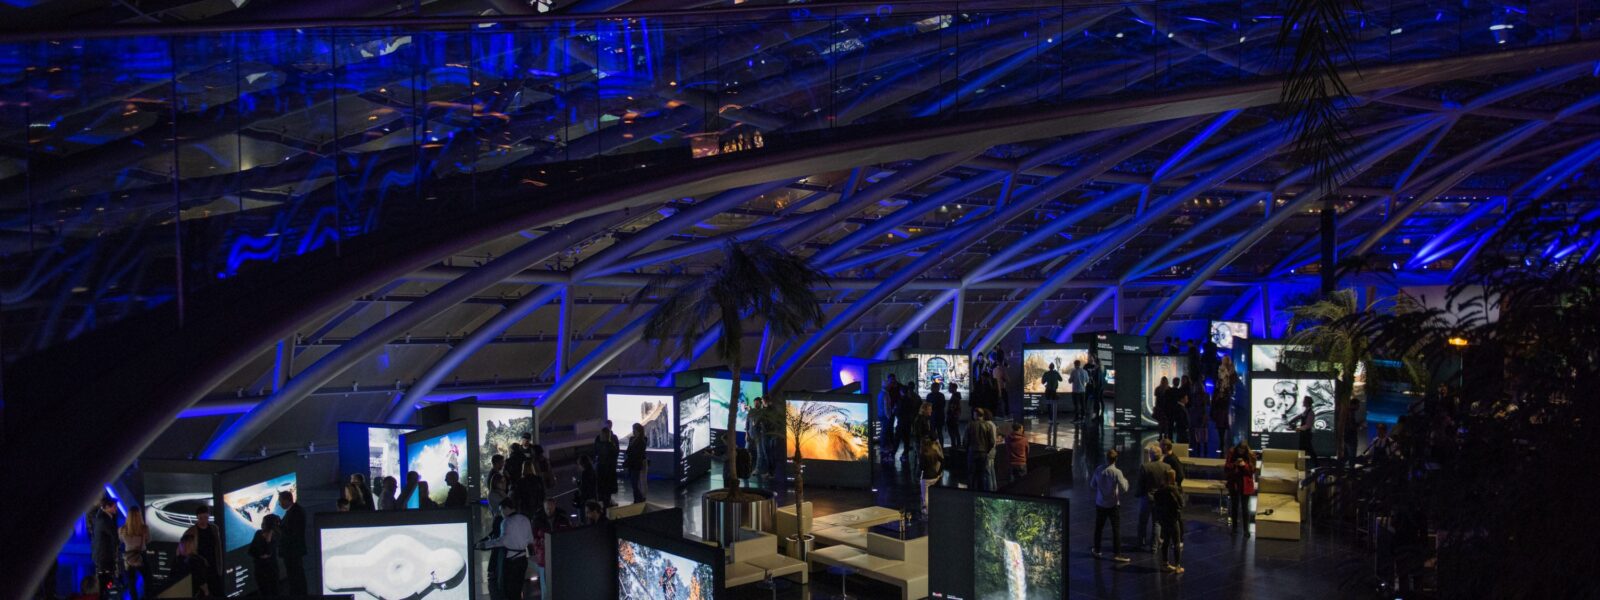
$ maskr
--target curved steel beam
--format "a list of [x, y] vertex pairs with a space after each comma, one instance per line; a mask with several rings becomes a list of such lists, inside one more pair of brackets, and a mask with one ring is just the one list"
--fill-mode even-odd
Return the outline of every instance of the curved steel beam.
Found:
[[[1227, 250], [1213, 258], [1206, 266], [1193, 274], [1187, 283], [1168, 299], [1157, 313], [1141, 330], [1141, 335], [1148, 335], [1162, 324], [1200, 285], [1283, 222], [1335, 191], [1342, 185], [1390, 155], [1417, 141], [1420, 137], [1444, 124], [1446, 119], [1437, 118], [1382, 139], [1373, 140], [1355, 151], [1363, 157], [1343, 171], [1333, 185], [1317, 186], [1313, 193], [1300, 195], [1287, 205], [1271, 212], [1262, 222], [1251, 228]], [[1306, 166], [1280, 180], [1280, 187], [1292, 184], [1311, 176], [1311, 167]], [[1262, 199], [1271, 203], [1271, 193], [1262, 193]]]
[[[876, 304], [925, 271], [945, 261], [953, 253], [962, 250], [986, 236], [989, 228], [980, 226], [920, 257], [865, 295], [832, 319], [791, 354], [773, 375], [771, 387], [781, 388], [794, 373], [818, 353], [836, 335], [862, 316]], [[997, 210], [985, 220], [992, 227], [1001, 226], [1068, 191], [1072, 190], [1138, 153], [1192, 126], [1195, 118], [1177, 120], [1149, 128], [1143, 134], [1111, 151], [1098, 156], [1073, 170], [1030, 189]], [[1075, 211], [1080, 219], [1087, 214]]]
[[333, 350], [289, 380], [285, 386], [213, 437], [199, 456], [205, 459], [231, 459], [244, 446], [310, 394], [408, 330], [435, 317], [444, 310], [478, 294], [531, 265], [542, 262], [584, 239], [637, 217], [637, 213], [623, 210], [579, 220], [525, 244], [495, 260], [475, 269], [394, 313]]
[[[1108, 240], [1089, 252], [1080, 256], [1048, 278], [1044, 285], [1030, 293], [1023, 301], [1009, 311], [973, 348], [975, 355], [996, 346], [1005, 335], [1062, 286], [1093, 264], [1128, 241], [1184, 202], [1214, 187], [1217, 183], [1231, 179], [1269, 156], [1287, 144], [1287, 140], [1280, 136], [1272, 141], [1260, 144], [1253, 150], [1231, 160], [1169, 195], [1140, 215], [1135, 220], [1112, 229]], [[1282, 124], [1274, 124], [1266, 127], [1282, 130]]]

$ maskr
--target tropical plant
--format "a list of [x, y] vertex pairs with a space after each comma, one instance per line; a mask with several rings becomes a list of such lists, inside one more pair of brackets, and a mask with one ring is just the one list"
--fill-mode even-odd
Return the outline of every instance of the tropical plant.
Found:
[[747, 322], [764, 324], [773, 336], [795, 337], [824, 316], [814, 287], [825, 276], [805, 260], [764, 239], [726, 243], [723, 261], [701, 274], [686, 278], [680, 273], [664, 273], [653, 278], [633, 300], [636, 306], [650, 298], [660, 297], [659, 304], [644, 325], [643, 338], [656, 342], [658, 350], [665, 354], [669, 344], [676, 342], [675, 355], [692, 360], [696, 344], [704, 334], [716, 334], [715, 352], [732, 370], [725, 454], [724, 487], [733, 499], [738, 498], [737, 455], [737, 407], [743, 370], [743, 348]]
[[1501, 231], [1486, 242], [1463, 282], [1452, 286], [1444, 307], [1360, 318], [1379, 354], [1415, 353], [1427, 359], [1435, 390], [1413, 404], [1394, 429], [1390, 449], [1359, 478], [1354, 496], [1373, 498], [1373, 514], [1391, 524], [1394, 555], [1397, 581], [1436, 580], [1438, 597], [1509, 598], [1600, 598], [1600, 579], [1586, 575], [1600, 551], [1600, 515], [1590, 498], [1588, 476], [1600, 471], [1600, 454], [1592, 449], [1600, 426], [1600, 404], [1594, 396], [1600, 382], [1600, 264], [1593, 261], [1600, 222], [1579, 220], [1562, 205], [1548, 210], [1531, 202], [1508, 217]]
[[1290, 308], [1289, 332], [1283, 362], [1294, 371], [1325, 371], [1331, 369], [1336, 373], [1335, 400], [1338, 411], [1336, 432], [1340, 437], [1353, 433], [1348, 429], [1355, 427], [1356, 405], [1353, 401], [1358, 373], [1375, 374], [1373, 361], [1380, 358], [1400, 361], [1413, 379], [1409, 382], [1419, 390], [1426, 384], [1426, 374], [1419, 357], [1412, 353], [1396, 356], [1375, 355], [1372, 337], [1380, 333], [1367, 328], [1373, 317], [1386, 314], [1413, 314], [1422, 310], [1422, 306], [1412, 297], [1403, 293], [1375, 302], [1371, 307], [1362, 307], [1355, 291], [1347, 288], [1334, 291], [1319, 300]]

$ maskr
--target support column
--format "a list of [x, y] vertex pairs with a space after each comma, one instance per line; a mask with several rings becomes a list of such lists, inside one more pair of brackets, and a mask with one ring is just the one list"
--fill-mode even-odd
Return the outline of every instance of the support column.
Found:
[[957, 288], [955, 297], [952, 303], [952, 312], [950, 330], [949, 336], [947, 344], [947, 349], [960, 349], [963, 319], [965, 294], [965, 286]]
[[569, 356], [571, 337], [572, 286], [565, 286], [561, 292], [561, 300], [558, 319], [557, 342], [555, 361], [555, 378], [557, 382], [564, 379]]
[[1114, 286], [1113, 313], [1113, 325], [1112, 330], [1121, 334], [1124, 321], [1124, 287], [1120, 282]]
[[1261, 284], [1259, 294], [1261, 304], [1262, 320], [1262, 338], [1269, 339], [1273, 337], [1272, 314], [1272, 308], [1270, 296], [1270, 288], [1269, 284]]

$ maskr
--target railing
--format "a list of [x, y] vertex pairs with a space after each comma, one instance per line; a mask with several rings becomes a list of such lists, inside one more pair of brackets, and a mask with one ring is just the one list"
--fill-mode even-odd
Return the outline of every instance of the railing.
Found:
[[[913, 127], [997, 111], [1017, 111], [1127, 95], [1149, 96], [1271, 77], [1278, 60], [1279, 1], [1056, 3], [1020, 7], [936, 2], [763, 7], [680, 14], [508, 18], [495, 20], [432, 19], [252, 25], [247, 29], [185, 27], [8, 35], [0, 45], [0, 217], [5, 227], [0, 293], [6, 356], [27, 353], [281, 259], [318, 250], [407, 218], [445, 219], [482, 201], [549, 186], [575, 185], [717, 154], [777, 145], [859, 127]], [[1350, 15], [1356, 64], [1376, 65], [1593, 38], [1599, 11], [1573, 2], [1532, 2], [1519, 7], [1476, 0], [1365, 2], [1367, 11]]]

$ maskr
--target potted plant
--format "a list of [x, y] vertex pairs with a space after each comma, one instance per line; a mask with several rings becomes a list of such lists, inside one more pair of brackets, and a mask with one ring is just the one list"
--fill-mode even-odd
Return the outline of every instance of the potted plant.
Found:
[[685, 278], [681, 273], [665, 273], [653, 278], [633, 301], [636, 305], [648, 298], [659, 298], [659, 303], [643, 327], [643, 338], [656, 342], [660, 351], [674, 345], [677, 356], [691, 358], [698, 340], [709, 332], [717, 335], [714, 351], [730, 368], [732, 376], [724, 457], [723, 488], [707, 492], [702, 498], [703, 530], [707, 538], [731, 549], [741, 523], [752, 521], [755, 505], [765, 503], [770, 511], [773, 499], [771, 492], [740, 489], [737, 467], [738, 448], [736, 432], [738, 412], [733, 403], [740, 397], [746, 324], [759, 331], [763, 325], [776, 337], [796, 337], [824, 317], [815, 287], [825, 276], [805, 260], [766, 240], [731, 241], [724, 245], [723, 260], [703, 273]]

